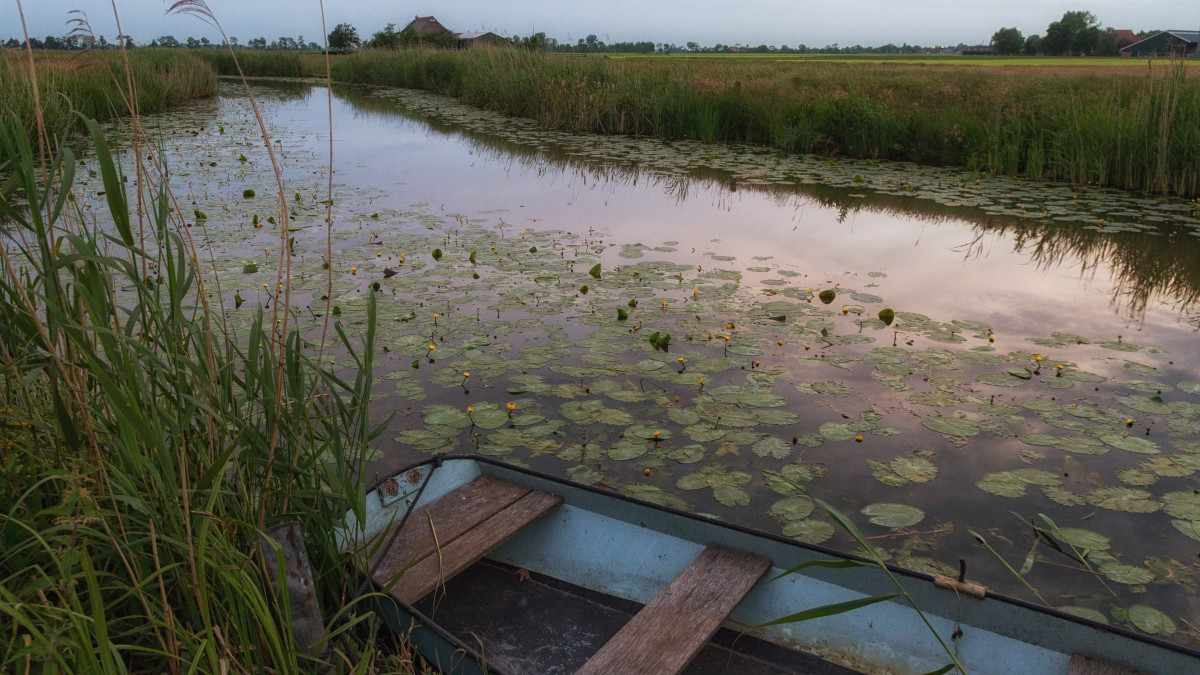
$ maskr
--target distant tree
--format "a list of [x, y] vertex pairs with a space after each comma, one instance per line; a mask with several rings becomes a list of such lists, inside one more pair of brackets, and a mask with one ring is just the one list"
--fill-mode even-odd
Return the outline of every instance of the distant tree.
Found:
[[532, 50], [537, 50], [544, 49], [546, 37], [545, 32], [538, 32], [522, 38], [518, 38], [518, 42], [520, 45]]
[[1036, 55], [1040, 53], [1042, 40], [1041, 36], [1034, 34], [1026, 37], [1024, 44], [1024, 53], [1028, 55]]
[[1094, 15], [1086, 11], [1067, 11], [1059, 21], [1053, 22], [1047, 27], [1047, 32], [1042, 41], [1042, 52], [1051, 55], [1085, 54], [1093, 51], [1099, 34], [1098, 21]]
[[356, 29], [351, 25], [347, 23], [340, 23], [328, 34], [328, 46], [332, 49], [349, 49], [358, 48], [361, 44], [361, 40], [358, 35]]
[[189, 36], [186, 40], [186, 46], [189, 48], [197, 48], [199, 45], [199, 41], [194, 38]]
[[1099, 56], [1118, 56], [1120, 48], [1130, 43], [1127, 39], [1120, 44], [1119, 43], [1115, 30], [1110, 27], [1099, 32], [1095, 45], [1095, 53]]
[[686, 42], [686, 46], [689, 52], [695, 53], [699, 51], [699, 43], [692, 41]]
[[396, 24], [389, 23], [380, 31], [374, 33], [371, 39], [367, 43], [369, 47], [377, 49], [394, 49], [400, 47], [400, 32], [396, 30]]
[[451, 49], [457, 47], [458, 39], [456, 34], [448, 30], [444, 30], [432, 33], [420, 34], [407, 27], [399, 33], [399, 46], [404, 47], [436, 47], [446, 49]]
[[995, 53], [1001, 55], [1013, 55], [1020, 54], [1024, 47], [1024, 37], [1021, 32], [1015, 27], [1001, 28], [993, 34], [991, 41], [991, 45]]
[[207, 37], [201, 37], [199, 41], [202, 48], [209, 48], [213, 45]]

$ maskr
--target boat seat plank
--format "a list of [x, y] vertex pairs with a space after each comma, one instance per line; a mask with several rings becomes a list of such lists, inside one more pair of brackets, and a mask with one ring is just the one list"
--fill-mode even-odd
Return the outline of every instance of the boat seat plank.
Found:
[[393, 530], [389, 528], [382, 534], [384, 544], [374, 557], [385, 556], [380, 560], [372, 559], [373, 579], [377, 584], [386, 585], [401, 572], [435, 552], [439, 545], [443, 547], [531, 492], [531, 488], [484, 475], [441, 497], [428, 506], [414, 511], [395, 541], [385, 550], [387, 540]]
[[717, 546], [709, 546], [641, 610], [578, 671], [576, 675], [600, 675], [610, 673], [634, 675], [645, 674], [680, 673], [716, 632], [724, 621], [771, 565], [770, 560]]
[[415, 603], [443, 583], [482, 558], [523, 528], [547, 513], [563, 501], [560, 496], [537, 491], [532, 491], [448, 543], [443, 542], [439, 536], [440, 548], [409, 567], [390, 589], [391, 595], [410, 604]]

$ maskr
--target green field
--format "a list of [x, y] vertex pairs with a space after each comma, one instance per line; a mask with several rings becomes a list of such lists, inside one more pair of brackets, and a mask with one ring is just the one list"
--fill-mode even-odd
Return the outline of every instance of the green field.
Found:
[[[1102, 70], [1115, 67], [1124, 68], [1132, 67], [1163, 66], [1169, 62], [1165, 59], [1109, 57], [991, 56], [926, 54], [922, 55], [886, 54], [770, 54], [744, 53], [726, 54], [683, 53], [679, 54], [613, 54], [582, 55], [592, 57], [631, 59], [748, 60], [794, 62], [831, 62], [966, 66], [971, 67], [1057, 67]], [[1200, 67], [1200, 60], [1192, 59], [1186, 64], [1192, 67]]]
[[[987, 57], [927, 57], [914, 64], [911, 59], [738, 56], [575, 57], [511, 50], [362, 52], [341, 58], [332, 67], [335, 81], [424, 89], [456, 97], [474, 106], [529, 118], [553, 129], [769, 145], [788, 152], [969, 167], [976, 170], [1190, 197], [1200, 195], [1200, 167], [1193, 160], [1200, 152], [1200, 81], [1197, 68], [1108, 58], [1084, 67], [1063, 67], [1074, 59], [994, 59]], [[968, 67], [962, 64], [1002, 64], [1009, 67]]]

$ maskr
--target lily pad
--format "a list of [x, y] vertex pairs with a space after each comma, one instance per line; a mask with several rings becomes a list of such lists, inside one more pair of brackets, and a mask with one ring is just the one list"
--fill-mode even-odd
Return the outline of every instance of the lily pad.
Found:
[[863, 508], [861, 512], [868, 517], [869, 522], [886, 527], [905, 527], [914, 525], [920, 522], [925, 516], [924, 512], [918, 508], [903, 504], [887, 503], [876, 503]]
[[1167, 637], [1175, 633], [1176, 627], [1173, 621], [1164, 613], [1146, 605], [1137, 604], [1129, 608], [1127, 615], [1130, 623], [1146, 633], [1160, 635]]

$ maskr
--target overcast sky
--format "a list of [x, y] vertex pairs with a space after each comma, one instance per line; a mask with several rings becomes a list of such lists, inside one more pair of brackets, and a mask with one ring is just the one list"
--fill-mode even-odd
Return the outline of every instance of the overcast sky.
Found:
[[[504, 3], [493, 0], [461, 0], [449, 2], [396, 2], [388, 0], [333, 0], [326, 3], [327, 28], [346, 21], [365, 39], [391, 21], [402, 27], [416, 15], [435, 15], [444, 26], [456, 32], [488, 30], [504, 35], [527, 35], [540, 31], [559, 40], [573, 42], [594, 33], [604, 42], [633, 41], [714, 44], [797, 46], [910, 44], [931, 45], [986, 43], [997, 28], [1015, 26], [1027, 35], [1044, 33], [1046, 26], [1069, 10], [1093, 11], [1103, 26], [1136, 30], [1167, 29], [1200, 29], [1200, 1], [1194, 0], [991, 0], [854, 0], [837, 2], [806, 0], [617, 0], [540, 0]], [[317, 0], [207, 0], [228, 34], [244, 41], [255, 37], [304, 36], [306, 41], [320, 42], [321, 20]], [[158, 0], [116, 0], [123, 30], [140, 43], [164, 35], [218, 38], [217, 32], [190, 16], [164, 16], [169, 3]], [[65, 35], [69, 10], [84, 9], [96, 35], [104, 35], [111, 41], [118, 32], [109, 0], [22, 0], [30, 36]], [[16, 0], [0, 0], [0, 38], [21, 37], [21, 27]]]

